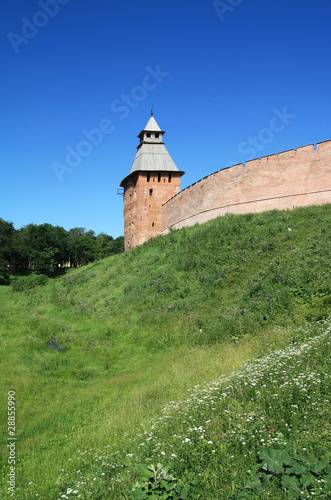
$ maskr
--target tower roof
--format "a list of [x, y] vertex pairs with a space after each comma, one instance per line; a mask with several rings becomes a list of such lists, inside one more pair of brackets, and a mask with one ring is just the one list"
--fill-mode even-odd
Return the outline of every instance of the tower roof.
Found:
[[[151, 132], [157, 133], [161, 134], [161, 140], [162, 138], [162, 137], [165, 133], [165, 131], [162, 131], [156, 121], [153, 115], [153, 112], [151, 112], [151, 115], [144, 129], [140, 131], [140, 132], [137, 137], [142, 139], [140, 140], [142, 141], [146, 132]], [[139, 148], [141, 144], [137, 147]]]
[[169, 172], [173, 171], [178, 172], [178, 168], [173, 161], [164, 144], [165, 143], [160, 143], [152, 144], [144, 143], [138, 150], [131, 168], [130, 174], [137, 171], [165, 171]]
[[179, 172], [182, 176], [184, 172], [179, 171], [162, 141], [162, 136], [165, 132], [161, 130], [152, 113], [144, 129], [139, 133], [140, 143], [137, 148], [137, 152], [132, 165], [129, 175], [123, 179], [120, 184], [123, 188], [127, 180], [132, 174], [141, 171], [146, 171], [153, 172], [157, 171], [172, 172]]
[[[144, 129], [144, 131], [152, 131], [161, 132], [161, 130], [155, 119], [153, 115], [151, 115]], [[165, 133], [164, 131], [163, 133]]]

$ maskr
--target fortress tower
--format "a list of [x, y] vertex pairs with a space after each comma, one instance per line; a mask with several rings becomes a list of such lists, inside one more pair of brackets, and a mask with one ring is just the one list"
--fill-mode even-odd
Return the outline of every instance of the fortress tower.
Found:
[[138, 135], [140, 141], [129, 175], [123, 179], [120, 185], [124, 188], [124, 238], [125, 250], [141, 244], [150, 238], [161, 234], [162, 204], [168, 200], [180, 191], [180, 177], [185, 173], [178, 170], [161, 139], [165, 133], [161, 130], [154, 118], [152, 110], [148, 123]]

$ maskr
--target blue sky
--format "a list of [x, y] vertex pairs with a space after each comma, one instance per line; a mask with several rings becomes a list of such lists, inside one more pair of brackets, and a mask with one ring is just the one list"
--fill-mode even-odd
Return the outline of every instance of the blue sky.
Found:
[[330, 123], [331, 109], [330, 89], [331, 75], [331, 3], [327, 0], [220, 0], [216, 3], [212, 0], [92, 0], [1, 0], [0, 4], [1, 82], [1, 161], [0, 216], [18, 228], [30, 223], [49, 223], [66, 228], [83, 227], [117, 237], [123, 234], [123, 198], [116, 193], [120, 182], [129, 173], [138, 143], [137, 135], [148, 121], [152, 103], [157, 123], [166, 133], [164, 142], [178, 169], [186, 171], [180, 186], [184, 188], [205, 176], [232, 164], [241, 163], [250, 159], [331, 139]]

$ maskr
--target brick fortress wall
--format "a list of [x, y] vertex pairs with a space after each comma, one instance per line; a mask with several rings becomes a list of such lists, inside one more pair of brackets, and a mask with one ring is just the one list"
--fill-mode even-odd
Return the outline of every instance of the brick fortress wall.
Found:
[[162, 207], [162, 234], [167, 233], [170, 228], [176, 229], [204, 222], [227, 213], [241, 213], [258, 212], [274, 209], [288, 209], [299, 206], [317, 205], [331, 203], [331, 140], [317, 144], [316, 149], [311, 145], [254, 160], [248, 161], [245, 167], [241, 164], [230, 167], [210, 175], [185, 189], [164, 203]]

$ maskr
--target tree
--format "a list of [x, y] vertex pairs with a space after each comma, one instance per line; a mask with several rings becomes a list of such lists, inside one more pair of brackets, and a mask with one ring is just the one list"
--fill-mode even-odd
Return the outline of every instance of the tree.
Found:
[[48, 273], [70, 261], [72, 266], [82, 265], [124, 251], [123, 235], [116, 239], [102, 232], [97, 237], [92, 229], [86, 232], [85, 228], [74, 228], [67, 231], [62, 227], [45, 223], [40, 225], [32, 224], [23, 227], [19, 230], [15, 230], [11, 222], [7, 222], [0, 218], [0, 281], [8, 282], [10, 273], [18, 269], [31, 269], [39, 273]]
[[13, 223], [5, 221], [4, 219], [0, 218], [0, 283], [8, 283], [10, 273], [10, 269], [13, 263], [12, 254], [13, 235], [15, 230], [13, 224]]
[[29, 263], [28, 246], [28, 234], [24, 227], [15, 231], [13, 235], [13, 240], [12, 251], [13, 263], [15, 270], [20, 269], [28, 268]]
[[119, 254], [124, 252], [124, 236], [120, 236], [114, 240], [113, 251], [114, 254]]
[[113, 237], [108, 235], [104, 233], [100, 233], [96, 238], [97, 246], [97, 257], [98, 259], [102, 259], [113, 253], [114, 239]]
[[78, 265], [86, 264], [89, 262], [93, 262], [97, 257], [97, 249], [98, 247], [94, 230], [86, 231], [85, 228], [74, 228], [69, 230], [69, 239], [68, 243], [70, 260], [71, 266], [75, 267]]
[[28, 252], [29, 267], [34, 269], [38, 272], [47, 273], [52, 272], [56, 267], [60, 267], [69, 259], [68, 244], [68, 235], [64, 228], [57, 226], [55, 227], [46, 223], [41, 225], [30, 224], [24, 228], [26, 232]]

